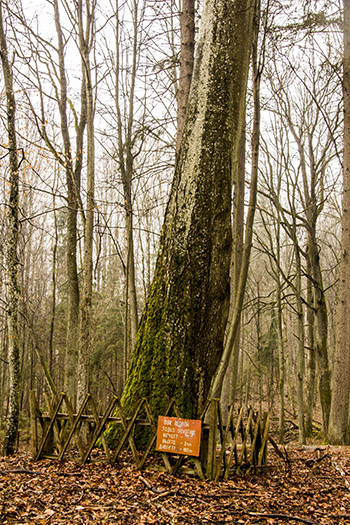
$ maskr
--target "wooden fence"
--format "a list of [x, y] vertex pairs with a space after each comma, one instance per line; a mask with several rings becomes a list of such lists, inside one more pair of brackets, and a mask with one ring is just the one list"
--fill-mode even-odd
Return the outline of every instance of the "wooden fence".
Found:
[[[152, 415], [148, 401], [144, 399], [140, 401], [132, 417], [125, 417], [119, 398], [114, 396], [105, 411], [101, 414], [92, 396], [88, 394], [76, 414], [66, 393], [61, 393], [58, 399], [46, 399], [48, 410], [44, 412], [39, 408], [36, 400], [35, 391], [30, 391], [30, 397], [32, 454], [35, 461], [44, 458], [55, 458], [62, 461], [67, 451], [77, 450], [80, 462], [84, 464], [93, 458], [98, 441], [100, 449], [98, 456], [111, 464], [115, 464], [122, 451], [128, 447], [133, 461], [138, 469], [146, 468], [153, 456], [154, 448], [157, 435], [157, 426]], [[196, 473], [201, 479], [208, 478], [212, 480], [225, 479], [232, 473], [244, 472], [252, 468], [262, 467], [266, 464], [269, 418], [269, 413], [254, 412], [252, 408], [247, 409], [241, 408], [235, 416], [232, 406], [229, 410], [224, 425], [219, 400], [213, 399], [207, 403], [201, 417], [202, 423], [201, 448], [199, 458], [165, 452], [157, 452], [157, 459], [161, 455], [164, 465], [153, 465], [153, 467], [174, 474], [179, 472]], [[104, 437], [105, 429], [112, 423], [120, 427], [118, 442], [114, 450], [110, 450]], [[136, 428], [142, 426], [148, 428], [149, 440], [144, 450], [138, 450], [133, 436]], [[175, 402], [171, 399], [163, 416], [182, 417]]]

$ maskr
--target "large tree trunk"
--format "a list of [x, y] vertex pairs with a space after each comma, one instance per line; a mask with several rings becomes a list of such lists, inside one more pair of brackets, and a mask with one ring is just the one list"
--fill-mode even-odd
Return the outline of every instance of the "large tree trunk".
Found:
[[20, 294], [18, 284], [18, 256], [17, 252], [19, 220], [18, 216], [19, 196], [19, 168], [17, 150], [15, 120], [15, 103], [12, 68], [9, 60], [3, 20], [2, 3], [0, 1], [0, 56], [6, 95], [7, 130], [9, 161], [9, 183], [10, 191], [7, 211], [8, 223], [7, 248], [7, 282], [8, 296], [7, 315], [8, 337], [9, 385], [9, 410], [3, 446], [3, 455], [13, 454], [15, 450], [19, 419], [20, 373], [19, 339], [18, 334], [18, 302]]
[[243, 252], [241, 256], [240, 266], [237, 270], [238, 274], [236, 279], [232, 311], [225, 341], [225, 347], [211, 387], [211, 396], [215, 398], [220, 398], [224, 378], [240, 327], [240, 322], [248, 274], [253, 234], [253, 228], [256, 205], [259, 158], [260, 132], [260, 84], [261, 72], [258, 62], [258, 36], [259, 28], [258, 19], [260, 15], [260, 3], [258, 2], [256, 8], [257, 13], [254, 22], [254, 30], [251, 37], [252, 47], [253, 100], [254, 104], [253, 126], [251, 143], [252, 149], [251, 178], [249, 203], [246, 224], [244, 240]]
[[195, 417], [199, 415], [207, 397], [211, 379], [221, 356], [229, 302], [229, 272], [232, 236], [230, 223], [232, 178], [233, 167], [238, 161], [250, 53], [255, 2], [243, 0], [207, 0], [204, 6], [186, 123], [161, 237], [154, 278], [144, 313], [141, 320], [123, 401], [127, 410], [132, 410], [139, 399], [145, 396], [150, 400], [154, 413], [159, 413], [166, 406], [166, 395], [174, 397], [185, 415]]
[[321, 403], [323, 431], [327, 435], [331, 402], [331, 383], [329, 366], [328, 361], [328, 318], [327, 307], [323, 283], [319, 251], [315, 237], [310, 235], [309, 248], [309, 252], [311, 264], [311, 268], [314, 286], [314, 319], [315, 323], [314, 342], [316, 354], [316, 361], [318, 366], [319, 386], [319, 394]]
[[348, 422], [349, 414], [350, 378], [350, 349], [349, 345], [350, 337], [350, 298], [348, 290], [350, 279], [350, 0], [344, 0], [344, 53], [343, 66], [344, 72], [343, 85], [344, 107], [344, 148], [343, 171], [342, 236], [342, 246], [340, 262], [340, 272], [336, 334], [336, 348], [332, 382], [332, 399], [328, 431], [328, 439], [330, 443], [335, 444], [349, 443], [349, 426]]

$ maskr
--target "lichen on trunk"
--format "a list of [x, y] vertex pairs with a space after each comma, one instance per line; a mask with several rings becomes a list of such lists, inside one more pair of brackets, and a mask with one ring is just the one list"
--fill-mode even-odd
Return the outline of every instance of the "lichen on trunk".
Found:
[[[238, 162], [243, 113], [250, 53], [255, 2], [243, 0], [207, 0], [204, 5], [185, 128], [161, 236], [154, 277], [147, 303], [140, 323], [127, 383], [122, 401], [127, 413], [131, 413], [139, 399], [146, 396], [150, 402], [154, 415], [160, 414], [166, 405], [168, 395], [176, 400], [184, 416], [197, 417], [203, 408], [212, 378], [221, 355], [229, 303], [229, 271], [232, 239], [231, 220], [231, 198], [233, 166]], [[108, 433], [111, 440], [114, 432], [111, 428]]]
[[3, 455], [10, 455], [15, 452], [19, 420], [20, 390], [20, 360], [18, 326], [18, 313], [20, 293], [18, 281], [18, 263], [19, 201], [19, 168], [16, 133], [16, 107], [12, 63], [9, 58], [9, 53], [7, 45], [5, 25], [3, 15], [3, 6], [0, 2], [0, 63], [5, 86], [6, 104], [6, 129], [8, 141], [9, 173], [8, 185], [10, 189], [7, 203], [7, 211], [6, 215], [8, 224], [6, 243], [6, 265], [7, 277], [6, 281], [7, 291], [7, 308], [9, 379], [9, 389], [8, 412], [4, 440], [2, 446]]

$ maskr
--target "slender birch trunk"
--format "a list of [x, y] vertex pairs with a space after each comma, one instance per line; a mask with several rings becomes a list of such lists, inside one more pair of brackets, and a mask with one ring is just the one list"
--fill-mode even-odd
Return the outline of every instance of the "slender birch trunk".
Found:
[[18, 321], [18, 305], [20, 292], [18, 282], [18, 239], [19, 219], [18, 215], [19, 207], [19, 167], [16, 136], [15, 115], [16, 108], [14, 92], [12, 67], [9, 59], [3, 17], [3, 2], [0, 0], [0, 55], [3, 77], [5, 85], [9, 167], [9, 197], [7, 209], [8, 227], [6, 260], [7, 268], [7, 283], [8, 295], [7, 316], [8, 338], [9, 384], [9, 409], [2, 451], [4, 455], [12, 455], [15, 451], [19, 420], [20, 390], [20, 363]]

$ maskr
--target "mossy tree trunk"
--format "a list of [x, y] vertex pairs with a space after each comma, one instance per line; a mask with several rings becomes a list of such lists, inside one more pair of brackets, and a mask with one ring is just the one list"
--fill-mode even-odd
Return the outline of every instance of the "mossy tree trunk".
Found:
[[231, 220], [231, 197], [233, 170], [237, 166], [240, 150], [240, 141], [252, 36], [252, 30], [255, 2], [243, 0], [207, 0], [204, 5], [186, 121], [172, 188], [165, 216], [153, 282], [144, 313], [141, 319], [123, 401], [126, 410], [130, 412], [141, 397], [148, 397], [155, 415], [165, 408], [167, 395], [176, 399], [184, 415], [194, 417], [199, 415], [206, 399], [211, 380], [221, 356], [229, 303], [229, 272], [232, 239]]
[[5, 434], [2, 450], [4, 455], [9, 455], [15, 452], [16, 441], [19, 421], [20, 391], [20, 360], [18, 326], [18, 307], [19, 297], [18, 274], [18, 239], [19, 219], [18, 215], [19, 209], [19, 167], [17, 149], [15, 117], [15, 103], [12, 65], [9, 59], [3, 17], [3, 2], [0, 2], [0, 56], [6, 96], [7, 133], [8, 139], [9, 175], [9, 196], [7, 210], [8, 229], [6, 258], [8, 299], [7, 310], [8, 344], [9, 384], [9, 409]]
[[[257, 189], [259, 166], [260, 132], [260, 84], [263, 62], [259, 63], [258, 56], [258, 43], [260, 8], [260, 0], [256, 2], [255, 12], [256, 16], [253, 17], [253, 29], [251, 37], [252, 57], [252, 78], [253, 104], [254, 108], [253, 113], [253, 122], [251, 146], [251, 171], [250, 192], [244, 237], [243, 250], [239, 268], [236, 268], [237, 274], [234, 293], [236, 294], [232, 299], [233, 306], [225, 340], [225, 345], [220, 362], [211, 386], [210, 396], [214, 398], [221, 398], [223, 382], [240, 328], [240, 322], [244, 299], [249, 267], [253, 233], [253, 229], [257, 197]], [[237, 174], [234, 179], [237, 180]]]

